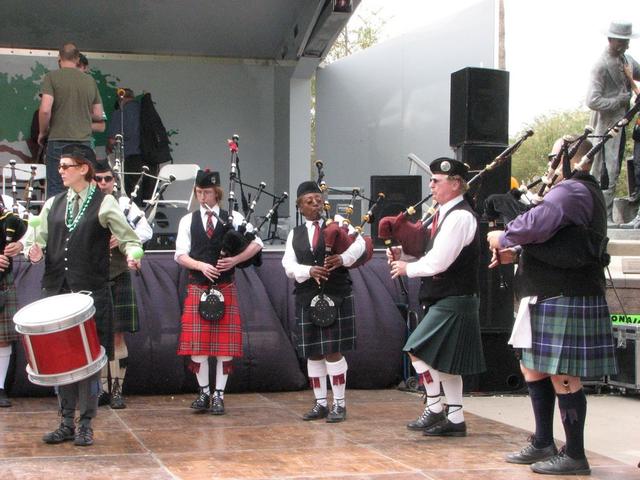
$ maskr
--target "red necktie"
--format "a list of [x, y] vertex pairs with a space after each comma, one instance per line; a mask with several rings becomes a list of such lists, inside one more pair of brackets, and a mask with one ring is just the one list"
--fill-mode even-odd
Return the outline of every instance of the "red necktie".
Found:
[[208, 237], [208, 238], [212, 238], [214, 234], [214, 229], [212, 219], [213, 212], [207, 210], [206, 214], [208, 218], [207, 217], [206, 229], [206, 233]]
[[434, 215], [433, 220], [431, 224], [430, 237], [434, 238], [435, 235], [438, 227], [439, 214], [439, 210], [437, 210]]
[[319, 223], [317, 220], [313, 222], [314, 230], [313, 236], [312, 239], [312, 250], [316, 249], [318, 245], [320, 233], [320, 228]]

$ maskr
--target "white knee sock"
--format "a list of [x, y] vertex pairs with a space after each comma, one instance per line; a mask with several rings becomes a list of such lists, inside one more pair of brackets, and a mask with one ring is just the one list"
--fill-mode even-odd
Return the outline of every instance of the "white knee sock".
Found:
[[229, 356], [217, 356], [216, 373], [216, 386], [215, 388], [216, 392], [220, 397], [224, 398], [224, 392], [229, 375], [232, 369], [232, 363], [233, 357]]
[[199, 387], [201, 387], [206, 394], [210, 393], [209, 382], [209, 367], [208, 356], [191, 356], [191, 360], [195, 363], [199, 364], [199, 368], [196, 376], [198, 381]]
[[327, 372], [331, 380], [331, 386], [333, 394], [333, 400], [335, 404], [344, 407], [345, 405], [346, 377], [348, 366], [345, 357], [336, 362], [332, 362], [326, 361], [326, 366]]
[[424, 386], [427, 397], [427, 408], [434, 413], [440, 413], [443, 409], [440, 397], [440, 373], [420, 359], [411, 363], [419, 376], [420, 382]]
[[308, 374], [310, 385], [313, 389], [316, 402], [326, 407], [327, 405], [327, 366], [325, 360], [314, 360], [308, 359], [307, 364]]
[[10, 345], [5, 347], [0, 347], [0, 389], [4, 389], [5, 387], [6, 376], [8, 371], [10, 361], [10, 357], [12, 352], [12, 346]]
[[453, 423], [459, 423], [464, 422], [464, 416], [462, 408], [463, 394], [463, 383], [462, 376], [458, 375], [453, 375], [444, 373], [440, 373], [442, 385], [447, 402], [450, 407], [448, 410], [448, 419]]

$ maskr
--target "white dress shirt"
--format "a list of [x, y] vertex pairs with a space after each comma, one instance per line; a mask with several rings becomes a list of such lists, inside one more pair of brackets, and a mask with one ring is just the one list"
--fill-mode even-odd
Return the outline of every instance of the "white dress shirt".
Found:
[[408, 278], [414, 277], [433, 276], [446, 271], [459, 255], [462, 249], [473, 241], [477, 227], [477, 222], [472, 214], [465, 210], [449, 211], [464, 200], [461, 195], [440, 206], [439, 210], [440, 226], [432, 247], [427, 254], [416, 261], [408, 264], [406, 269]]
[[[176, 248], [174, 258], [177, 261], [180, 256], [187, 254], [191, 251], [191, 227], [192, 213], [189, 213], [180, 220], [176, 242]], [[244, 219], [243, 215], [236, 211], [231, 212], [233, 228], [237, 230], [242, 223]], [[203, 230], [207, 230], [208, 209], [200, 205], [199, 212], [202, 220]], [[216, 228], [218, 220], [215, 216], [220, 214], [220, 207], [217, 205], [210, 209], [216, 214], [211, 217], [214, 229]], [[254, 227], [249, 223], [246, 224], [246, 232], [254, 232]], [[257, 236], [253, 242], [257, 243], [262, 247], [264, 242]]]
[[[292, 242], [294, 232], [292, 229], [288, 235], [284, 254], [282, 262], [287, 277], [295, 279], [299, 284], [311, 278], [310, 270], [313, 265], [305, 265], [298, 263]], [[352, 245], [344, 252], [340, 255], [342, 259], [343, 266], [348, 267], [352, 265], [361, 257], [365, 250], [366, 245], [361, 235], [358, 235]], [[305, 223], [309, 240], [309, 244], [311, 247], [315, 228], [312, 221], [305, 219]], [[355, 229], [349, 224], [349, 234], [355, 232]], [[322, 228], [325, 220], [319, 219], [319, 227]], [[341, 216], [335, 216], [336, 221], [341, 221]]]

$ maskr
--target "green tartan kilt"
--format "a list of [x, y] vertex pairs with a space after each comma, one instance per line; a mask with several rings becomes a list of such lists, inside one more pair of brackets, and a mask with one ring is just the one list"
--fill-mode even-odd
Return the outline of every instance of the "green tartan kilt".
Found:
[[615, 353], [615, 346], [612, 334], [612, 325], [606, 300], [603, 296], [575, 297], [553, 297], [530, 306], [530, 311], [532, 334], [532, 348], [522, 350], [522, 364], [529, 369], [554, 375], [561, 374], [579, 377], [598, 377], [617, 373]]
[[139, 331], [139, 319], [135, 294], [132, 284], [130, 272], [126, 271], [113, 279], [114, 284], [111, 289], [113, 297], [114, 313], [114, 332], [125, 332], [134, 333]]
[[4, 303], [3, 307], [0, 307], [0, 342], [11, 342], [19, 339], [19, 335], [16, 331], [13, 321], [13, 317], [17, 311], [18, 303], [14, 281], [12, 273], [8, 272], [0, 282], [0, 293], [3, 297]]
[[479, 321], [479, 297], [467, 295], [446, 297], [429, 306], [424, 317], [407, 340], [403, 350], [412, 354], [439, 371], [455, 375], [464, 375], [481, 373], [486, 370]]

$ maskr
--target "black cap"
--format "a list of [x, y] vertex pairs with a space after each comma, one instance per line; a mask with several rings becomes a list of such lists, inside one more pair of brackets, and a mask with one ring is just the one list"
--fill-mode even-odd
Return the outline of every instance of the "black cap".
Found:
[[96, 173], [102, 173], [109, 172], [113, 173], [113, 170], [107, 159], [101, 159], [97, 161], [94, 169]]
[[82, 161], [88, 163], [95, 169], [97, 165], [97, 160], [94, 151], [89, 147], [85, 145], [79, 144], [69, 144], [63, 147], [60, 158], [71, 158]]
[[220, 179], [219, 172], [210, 171], [208, 168], [204, 170], [199, 170], [197, 173], [195, 183], [197, 187], [204, 188], [209, 188], [220, 184]]
[[445, 157], [441, 157], [431, 162], [429, 166], [432, 174], [443, 174], [451, 176], [458, 175], [464, 178], [470, 168], [465, 164], [457, 160]]
[[313, 181], [305, 181], [298, 186], [297, 191], [296, 197], [298, 198], [304, 194], [313, 193], [322, 193], [322, 192], [317, 183]]

